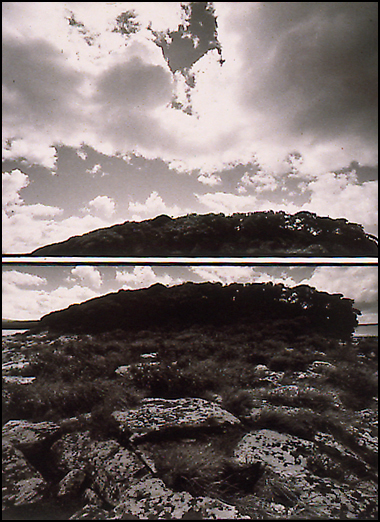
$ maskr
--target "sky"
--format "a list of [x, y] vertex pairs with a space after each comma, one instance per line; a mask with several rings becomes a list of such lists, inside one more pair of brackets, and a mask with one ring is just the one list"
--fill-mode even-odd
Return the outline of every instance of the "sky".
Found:
[[377, 2], [3, 2], [3, 253], [27, 253], [39, 247], [93, 230], [129, 220], [141, 221], [164, 213], [174, 217], [191, 213], [224, 213], [281, 210], [290, 213], [304, 210], [361, 224], [366, 232], [377, 235]]
[[56, 266], [52, 265], [38, 266], [21, 266], [3, 265], [3, 318], [15, 320], [35, 320], [52, 311], [63, 309], [70, 305], [122, 289], [129, 290], [148, 287], [158, 282], [169, 287], [189, 281], [198, 282], [210, 281], [215, 282], [219, 281], [223, 284], [265, 282], [282, 283], [288, 287], [306, 284], [319, 290], [331, 293], [337, 293], [354, 300], [354, 306], [363, 313], [358, 317], [359, 323], [378, 323], [378, 271], [376, 266], [318, 266], [281, 266], [254, 267], [242, 266], [127, 266], [92, 266], [88, 265]]

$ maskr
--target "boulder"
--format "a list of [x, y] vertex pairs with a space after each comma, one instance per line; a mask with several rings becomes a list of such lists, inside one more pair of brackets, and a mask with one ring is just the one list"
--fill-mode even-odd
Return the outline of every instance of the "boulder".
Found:
[[303, 472], [307, 467], [307, 456], [312, 454], [313, 444], [310, 442], [291, 435], [266, 429], [262, 429], [246, 434], [239, 443], [235, 450], [234, 457], [241, 462], [260, 462], [269, 466], [274, 471], [284, 476], [289, 476]]
[[86, 505], [69, 518], [69, 520], [108, 520], [108, 512], [101, 508], [92, 504], [86, 504]]
[[23, 451], [30, 450], [40, 447], [44, 442], [53, 437], [59, 432], [60, 428], [61, 427], [53, 422], [45, 422], [35, 423], [24, 420], [10, 420], [2, 427], [2, 439], [10, 442]]
[[86, 478], [86, 473], [82, 470], [78, 470], [76, 469], [69, 472], [59, 483], [59, 487], [57, 497], [74, 496], [78, 495]]
[[12, 376], [3, 376], [3, 383], [5, 384], [9, 384], [24, 385], [31, 384], [36, 378], [37, 377], [32, 377]]
[[148, 477], [131, 487], [128, 493], [128, 498], [115, 507], [108, 519], [126, 519], [130, 518], [147, 519], [248, 519], [251, 517], [241, 515], [235, 507], [216, 499], [212, 499], [208, 497], [193, 497], [189, 492], [175, 492], [167, 487], [161, 479]]
[[280, 383], [284, 378], [285, 372], [279, 372], [271, 371], [266, 365], [260, 364], [255, 366], [255, 376], [261, 383], [265, 383], [276, 385]]
[[115, 440], [97, 441], [91, 439], [89, 432], [78, 432], [65, 435], [52, 446], [51, 450], [58, 468], [66, 473], [76, 469], [87, 473], [92, 483], [92, 487], [99, 497], [112, 505], [116, 505], [127, 491], [131, 484], [135, 482], [150, 471], [135, 453], [122, 446]]
[[[153, 368], [161, 366], [161, 364], [159, 361], [151, 360], [146, 361], [132, 364], [128, 365], [119, 366], [114, 372], [121, 377], [129, 379], [133, 379], [134, 376], [134, 372], [139, 371], [141, 372], [148, 371]], [[151, 355], [149, 354], [142, 354], [145, 355]]]
[[3, 440], [2, 449], [2, 469], [3, 473], [2, 496], [2, 502], [3, 510], [16, 506], [20, 506], [32, 504], [41, 501], [46, 490], [47, 484], [42, 475], [29, 464], [22, 453], [9, 442]]
[[103, 506], [103, 502], [97, 494], [91, 488], [87, 488], [84, 492], [83, 497], [86, 503], [87, 504], [99, 507]]
[[237, 426], [241, 426], [240, 420], [216, 404], [200, 398], [188, 398], [172, 399], [151, 398], [147, 399], [143, 399], [141, 407], [124, 411], [116, 411], [112, 415], [118, 423], [121, 431], [128, 434], [132, 442], [148, 435], [155, 435], [173, 430], [187, 429], [188, 430], [214, 427]]
[[[269, 430], [259, 430], [245, 435], [235, 450], [235, 458], [243, 462], [262, 462], [266, 464], [265, 472], [256, 485], [256, 494], [261, 503], [260, 507], [271, 517], [279, 516], [278, 506], [285, 506], [282, 516], [300, 518], [301, 513], [305, 518], [357, 518], [357, 513], [370, 513], [377, 504], [377, 486], [376, 481], [348, 475], [351, 471], [345, 469], [345, 460], [350, 456], [339, 443], [333, 442], [332, 437], [320, 434], [315, 441], [307, 441], [294, 436]], [[330, 453], [329, 442], [335, 451]], [[323, 452], [324, 448], [328, 450], [329, 454]], [[360, 492], [357, 491], [360, 483]]]

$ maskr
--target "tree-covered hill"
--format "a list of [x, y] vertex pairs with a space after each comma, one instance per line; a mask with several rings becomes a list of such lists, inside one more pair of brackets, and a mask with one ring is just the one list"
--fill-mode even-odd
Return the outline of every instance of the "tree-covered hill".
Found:
[[345, 219], [334, 219], [327, 217], [320, 217], [313, 213], [302, 212], [292, 215], [282, 212], [236, 213], [230, 216], [212, 213], [204, 215], [192, 214], [176, 218], [162, 215], [152, 219], [139, 222], [128, 222], [97, 230], [37, 249], [31, 255], [41, 256], [207, 256], [276, 256], [280, 255], [349, 256], [378, 256], [377, 238], [366, 233], [361, 225], [349, 222]]
[[35, 327], [39, 330], [48, 330], [69, 333], [97, 333], [115, 330], [178, 329], [196, 325], [208, 325], [217, 326], [242, 324], [265, 330], [272, 333], [277, 328], [290, 330], [296, 335], [319, 332], [324, 335], [342, 339], [349, 339], [358, 323], [357, 316], [361, 313], [353, 307], [353, 301], [344, 297], [340, 294], [329, 294], [305, 285], [288, 288], [282, 284], [262, 283], [221, 285], [221, 283], [185, 283], [180, 285], [169, 287], [160, 284], [156, 284], [148, 288], [135, 290], [123, 290], [70, 306], [66, 309], [53, 312], [43, 317]]

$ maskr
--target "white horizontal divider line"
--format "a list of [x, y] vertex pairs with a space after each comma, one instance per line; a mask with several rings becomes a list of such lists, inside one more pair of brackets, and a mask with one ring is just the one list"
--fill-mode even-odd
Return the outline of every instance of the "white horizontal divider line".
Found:
[[374, 257], [108, 257], [104, 256], [98, 257], [92, 257], [88, 256], [78, 257], [50, 256], [52, 257], [26, 256], [11, 255], [2, 257], [2, 264], [6, 266], [15, 264], [22, 265], [123, 265], [127, 266], [140, 265], [173, 265], [193, 265], [234, 266], [266, 266], [272, 265], [283, 266], [308, 265], [329, 266], [378, 266], [378, 258]]

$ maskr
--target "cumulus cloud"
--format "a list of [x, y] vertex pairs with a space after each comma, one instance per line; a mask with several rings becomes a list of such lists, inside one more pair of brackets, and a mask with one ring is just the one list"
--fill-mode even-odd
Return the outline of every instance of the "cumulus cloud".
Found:
[[[377, 6], [372, 3], [271, 3], [244, 3], [220, 2], [215, 4], [218, 33], [225, 61], [221, 67], [217, 50], [210, 51], [194, 63], [190, 71], [197, 78], [191, 93], [192, 116], [174, 108], [169, 104], [177, 86], [160, 49], [153, 41], [148, 25], [156, 31], [176, 30], [182, 21], [180, 3], [131, 3], [141, 29], [126, 40], [121, 34], [111, 32], [121, 8], [119, 4], [99, 3], [94, 10], [79, 4], [57, 4], [7, 3], [5, 10], [4, 82], [6, 91], [4, 116], [6, 137], [15, 138], [14, 145], [5, 153], [8, 157], [17, 154], [16, 145], [22, 143], [25, 155], [31, 160], [51, 164], [53, 156], [47, 157], [48, 148], [58, 142], [79, 146], [83, 141], [103, 152], [113, 154], [136, 149], [153, 158], [158, 155], [174, 165], [208, 170], [224, 167], [231, 162], [244, 163], [256, 155], [260, 164], [274, 171], [283, 172], [288, 154], [297, 145], [304, 158], [302, 170], [315, 173], [345, 166], [355, 159], [365, 164], [376, 162], [376, 28]], [[73, 15], [93, 37], [97, 45], [89, 45], [74, 25], [67, 22]], [[33, 156], [32, 140], [42, 148], [38, 158]], [[43, 23], [47, 16], [50, 24]]]
[[296, 284], [294, 279], [285, 273], [275, 274], [270, 273], [270, 269], [259, 271], [252, 267], [193, 267], [189, 270], [203, 281], [220, 282], [223, 284], [240, 283], [252, 283], [271, 282], [275, 284], [282, 283], [287, 286], [293, 286]]
[[88, 204], [87, 211], [104, 217], [109, 218], [115, 213], [115, 209], [116, 205], [113, 199], [107, 196], [98, 196], [92, 200]]
[[22, 286], [38, 286], [45, 285], [47, 282], [46, 278], [41, 277], [37, 275], [28, 273], [20, 272], [16, 270], [10, 270], [3, 273], [2, 280], [3, 284], [8, 285], [14, 285], [19, 287]]
[[62, 208], [40, 204], [26, 204], [19, 192], [29, 185], [29, 177], [18, 169], [11, 172], [3, 172], [3, 203], [2, 226], [3, 230], [2, 245], [4, 253], [27, 253], [39, 247], [50, 243], [64, 240], [74, 235], [82, 234], [97, 228], [105, 227], [111, 224], [108, 218], [113, 213], [114, 203], [106, 196], [95, 199], [90, 209], [98, 211], [99, 216], [86, 215], [82, 217], [74, 216], [58, 219], [63, 213]]
[[302, 282], [314, 287], [321, 291], [325, 291], [331, 293], [339, 293], [348, 298], [353, 299], [357, 308], [362, 311], [362, 315], [360, 319], [361, 323], [378, 321], [377, 313], [378, 293], [378, 272], [376, 267], [317, 267], [314, 272], [311, 278]]
[[[96, 164], [90, 169], [86, 169], [86, 173], [88, 173], [92, 175], [94, 175], [102, 171], [102, 168], [100, 164]], [[87, 157], [87, 155], [81, 151], [77, 151], [78, 156], [85, 160]]]
[[123, 285], [122, 288], [127, 289], [133, 289], [147, 287], [156, 283], [160, 283], [169, 286], [181, 283], [182, 279], [171, 277], [169, 274], [157, 275], [153, 269], [149, 266], [143, 266], [139, 267], [135, 267], [132, 271], [128, 270], [116, 270], [116, 282]]
[[102, 277], [100, 271], [96, 268], [92, 266], [77, 266], [71, 270], [71, 277], [67, 280], [74, 281], [78, 280], [84, 285], [92, 288], [99, 289], [102, 284]]
[[3, 309], [3, 313], [4, 317], [15, 320], [35, 320], [52, 311], [63, 309], [75, 303], [79, 303], [94, 297], [98, 297], [98, 293], [86, 287], [80, 285], [76, 285], [70, 288], [64, 287], [59, 287], [53, 290], [48, 291], [42, 290], [31, 290], [26, 293], [23, 289], [17, 288], [10, 290], [8, 287], [3, 290], [5, 301]]
[[133, 201], [129, 203], [128, 210], [133, 213], [131, 220], [136, 220], [148, 219], [156, 216], [159, 214], [166, 214], [172, 216], [177, 216], [182, 214], [183, 212], [180, 207], [176, 205], [170, 206], [167, 205], [159, 194], [154, 190], [148, 197], [144, 203], [136, 202]]
[[306, 188], [311, 192], [309, 201], [303, 205], [302, 210], [309, 210], [320, 215], [328, 215], [333, 218], [345, 217], [349, 221], [362, 224], [367, 232], [377, 234], [378, 230], [377, 214], [378, 206], [378, 181], [370, 181], [360, 184], [353, 180], [348, 175], [342, 174], [326, 173], [309, 182]]
[[2, 279], [3, 283], [2, 288], [3, 303], [2, 312], [4, 318], [16, 320], [35, 320], [52, 311], [64, 308], [74, 303], [78, 303], [98, 295], [94, 290], [82, 285], [75, 285], [70, 288], [64, 285], [59, 286], [53, 289], [48, 288], [48, 279], [44, 277], [26, 272], [21, 272], [17, 270], [4, 270]]
[[318, 289], [332, 293], [341, 293], [346, 297], [362, 302], [372, 302], [376, 301], [378, 293], [377, 283], [378, 279], [377, 267], [317, 267], [312, 277], [310, 278], [309, 283]]
[[[279, 199], [277, 192], [273, 192], [273, 196], [259, 197], [260, 193], [264, 191], [264, 187], [274, 188], [276, 182], [269, 176], [267, 186], [264, 180], [261, 185], [252, 185], [251, 178], [255, 179], [255, 175], [251, 176], [243, 175], [244, 185], [237, 184], [237, 194], [227, 192], [210, 192], [196, 196], [200, 203], [212, 212], [222, 212], [229, 214], [236, 212], [248, 212], [268, 210], [278, 211], [282, 210], [290, 214], [300, 211], [314, 212], [318, 215], [334, 218], [345, 218], [350, 222], [362, 224], [366, 232], [377, 235], [378, 231], [377, 213], [378, 209], [378, 181], [370, 181], [359, 183], [355, 175], [351, 172], [338, 174], [331, 172], [315, 176], [311, 176], [296, 184], [292, 191], [283, 184], [281, 185], [282, 195]], [[303, 198], [303, 204], [295, 204], [295, 197]], [[247, 189], [253, 192], [247, 194]]]
[[300, 208], [292, 203], [287, 203], [287, 204], [270, 201], [266, 199], [260, 199], [254, 194], [238, 194], [223, 192], [217, 192], [213, 193], [208, 193], [201, 195], [197, 194], [196, 196], [200, 203], [213, 212], [222, 212], [227, 215], [236, 212], [250, 212], [268, 210], [278, 211], [283, 210], [291, 213], [298, 210]]
[[2, 200], [3, 208], [11, 207], [13, 205], [22, 203], [22, 200], [18, 192], [23, 188], [27, 187], [29, 183], [29, 179], [27, 175], [22, 172], [18, 169], [16, 169], [11, 172], [2, 172]]
[[198, 176], [198, 181], [206, 185], [213, 186], [221, 184], [222, 180], [220, 176], [215, 174], [208, 174], [210, 175], [200, 174], [202, 175]]
[[76, 139], [73, 129], [80, 129], [82, 100], [81, 87], [83, 80], [79, 73], [68, 66], [60, 50], [49, 42], [41, 39], [26, 40], [5, 37], [3, 43], [3, 84], [7, 92], [11, 92], [13, 97], [6, 97], [3, 101], [3, 136], [7, 139], [4, 156], [9, 159], [23, 157], [31, 163], [38, 163], [52, 169], [56, 159], [55, 144], [61, 142], [81, 145]]
[[241, 75], [236, 85], [241, 91], [237, 94], [251, 122], [249, 138], [262, 138], [255, 141], [260, 164], [269, 164], [274, 170], [276, 161], [280, 164], [285, 158], [285, 149], [292, 150], [295, 143], [305, 159], [301, 168], [306, 172], [317, 172], [336, 168], [340, 164], [349, 164], [349, 157], [356, 156], [362, 164], [377, 162], [377, 154], [373, 146], [377, 138], [376, 82], [377, 78], [377, 32], [374, 28], [377, 20], [377, 6], [372, 3], [303, 3], [278, 3], [265, 2], [252, 4], [245, 9], [235, 8], [236, 4], [222, 3], [217, 4], [217, 12], [225, 15], [219, 17], [219, 30], [222, 41], [226, 41], [234, 48], [227, 51], [239, 57]]
[[272, 174], [263, 172], [264, 171], [259, 171], [250, 175], [247, 171], [241, 179], [241, 183], [245, 186], [252, 187], [258, 193], [265, 191], [275, 191], [278, 187], [279, 184], [275, 177]]

